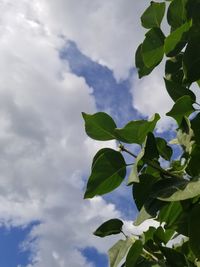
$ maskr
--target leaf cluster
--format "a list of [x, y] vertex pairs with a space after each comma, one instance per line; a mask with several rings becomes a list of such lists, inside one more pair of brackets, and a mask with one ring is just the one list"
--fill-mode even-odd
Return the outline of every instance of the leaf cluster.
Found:
[[[158, 2], [151, 1], [149, 6], [141, 16], [141, 25], [147, 29], [143, 43], [139, 45], [135, 55], [135, 62], [139, 78], [149, 75], [165, 58], [165, 76], [163, 81], [169, 95], [174, 102], [173, 108], [165, 115], [172, 117], [177, 124], [176, 137], [168, 143], [164, 138], [156, 136], [155, 128], [160, 117], [157, 113], [147, 120], [135, 120], [128, 122], [123, 128], [118, 128], [114, 120], [108, 114], [101, 112], [92, 115], [83, 113], [87, 135], [93, 139], [101, 141], [115, 140], [119, 146], [118, 150], [103, 148], [94, 156], [84, 198], [91, 198], [108, 193], [114, 190], [126, 181], [127, 185], [132, 187], [132, 195], [139, 212], [133, 225], [138, 225], [150, 218], [154, 218], [161, 225], [157, 228], [151, 227], [140, 236], [127, 236], [123, 231], [123, 221], [114, 218], [104, 223], [93, 233], [100, 237], [119, 234], [123, 234], [126, 239], [120, 239], [109, 251], [110, 267], [124, 266], [129, 267], [138, 266], [170, 267], [186, 267], [200, 266], [200, 233], [199, 228], [200, 220], [200, 116], [197, 99], [191, 88], [194, 84], [199, 85], [200, 77], [200, 0], [173, 0]], [[161, 29], [162, 21], [165, 16], [171, 32], [166, 36]], [[173, 153], [177, 146], [181, 147], [179, 157], [175, 159]], [[131, 164], [126, 162], [125, 153], [129, 154], [133, 160]], [[139, 153], [134, 154], [133, 147], [136, 143], [140, 148]], [[127, 178], [127, 170], [132, 164], [130, 174]], [[180, 241], [175, 245], [176, 239]]]

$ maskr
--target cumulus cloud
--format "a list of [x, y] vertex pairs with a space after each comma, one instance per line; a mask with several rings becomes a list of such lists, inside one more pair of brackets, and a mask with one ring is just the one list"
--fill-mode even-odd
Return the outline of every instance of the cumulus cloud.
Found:
[[112, 69], [116, 78], [119, 79], [128, 77], [129, 70], [133, 65], [134, 53], [139, 43], [143, 38], [143, 33], [140, 26], [140, 17], [145, 7], [149, 5], [149, 0], [144, 0], [139, 3], [135, 1], [113, 0], [92, 0], [94, 1], [86, 0], [82, 1], [76, 0], [44, 0], [39, 3], [41, 18], [48, 23], [55, 32], [64, 35], [68, 39], [75, 41], [78, 47], [81, 51], [92, 59]]
[[[91, 113], [95, 112], [95, 103], [91, 94], [92, 90], [85, 82], [83, 78], [78, 77], [71, 73], [66, 63], [59, 58], [59, 50], [65, 43], [65, 39], [52, 32], [50, 27], [39, 20], [40, 16], [40, 8], [39, 1], [27, 1], [23, 0], [18, 2], [8, 1], [1, 1], [1, 13], [0, 30], [1, 34], [0, 53], [0, 125], [1, 129], [0, 134], [0, 221], [8, 225], [20, 226], [36, 220], [42, 223], [35, 225], [30, 234], [30, 239], [24, 244], [24, 248], [32, 248], [32, 263], [28, 266], [41, 267], [71, 266], [76, 267], [90, 266], [80, 251], [87, 246], [95, 246], [100, 252], [105, 252], [111, 241], [106, 242], [98, 241], [91, 234], [100, 223], [108, 218], [121, 216], [114, 205], [107, 203], [100, 197], [90, 201], [83, 201], [84, 176], [88, 175], [88, 169], [93, 155], [100, 146], [98, 142], [91, 142], [84, 133], [81, 111]], [[106, 146], [115, 147], [114, 142], [109, 142]]]
[[136, 78], [137, 74], [134, 75], [132, 82], [133, 105], [141, 115], [149, 117], [158, 112], [161, 116], [161, 120], [158, 122], [157, 127], [158, 132], [161, 132], [173, 129], [174, 125], [173, 119], [164, 115], [170, 110], [173, 105], [173, 102], [169, 96], [165, 88], [163, 76], [164, 71], [162, 67], [159, 67], [152, 72], [149, 76], [143, 77], [140, 81], [137, 77]]

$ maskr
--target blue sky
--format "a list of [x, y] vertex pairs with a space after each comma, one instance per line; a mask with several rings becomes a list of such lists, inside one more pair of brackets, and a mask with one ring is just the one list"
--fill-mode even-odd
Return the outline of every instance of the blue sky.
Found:
[[[143, 38], [144, 33], [140, 27], [139, 16], [150, 1], [137, 2], [120, 0], [101, 1], [57, 0], [11, 1], [3, 1], [1, 8], [1, 31], [2, 41], [0, 45], [0, 129], [0, 220], [2, 224], [0, 231], [0, 267], [92, 267], [107, 266], [106, 252], [115, 240], [111, 237], [103, 240], [92, 236], [92, 232], [105, 220], [116, 217], [122, 217], [129, 227], [136, 215], [136, 207], [132, 201], [131, 190], [124, 183], [120, 189], [104, 197], [98, 197], [92, 200], [83, 200], [83, 193], [93, 157], [97, 150], [106, 146], [116, 149], [116, 142], [94, 142], [85, 135], [81, 112], [92, 113], [99, 111], [105, 111], [112, 115], [119, 127], [134, 119], [146, 118], [158, 111], [162, 116], [169, 110], [171, 103], [164, 90], [161, 70], [154, 71], [151, 76], [139, 82], [134, 66], [134, 51]], [[158, 134], [172, 138], [172, 134], [165, 134], [173, 126], [170, 120], [164, 118], [158, 126]]]

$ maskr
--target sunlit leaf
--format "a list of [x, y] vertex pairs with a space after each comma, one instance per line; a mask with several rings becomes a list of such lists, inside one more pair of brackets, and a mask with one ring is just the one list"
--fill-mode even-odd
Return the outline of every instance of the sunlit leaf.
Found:
[[133, 143], [140, 144], [140, 145], [144, 142], [146, 137], [148, 133], [153, 131], [155, 127], [157, 122], [160, 118], [159, 114], [156, 113], [149, 121], [145, 120], [132, 121], [127, 124], [124, 128], [119, 129], [119, 128], [115, 130], [115, 134], [120, 141], [127, 143]]
[[165, 4], [164, 2], [160, 3], [158, 3], [151, 1], [150, 5], [145, 11], [141, 17], [142, 26], [148, 29], [152, 28], [157, 27], [159, 28], [165, 12]]
[[110, 248], [108, 252], [109, 256], [110, 267], [118, 267], [120, 262], [121, 262], [124, 257], [126, 256], [127, 252], [135, 240], [132, 236], [131, 238], [127, 238], [126, 240], [119, 240], [114, 246]]
[[88, 114], [87, 114], [83, 112], [82, 115], [85, 121], [85, 130], [88, 136], [96, 140], [104, 141], [109, 140], [115, 139], [114, 132], [115, 127], [116, 129], [116, 125], [113, 119], [107, 114], [103, 112], [99, 112], [92, 115]]
[[142, 54], [144, 63], [148, 68], [152, 68], [158, 65], [161, 61], [163, 57], [164, 53], [164, 41], [165, 37], [162, 31], [158, 28], [152, 28], [151, 30], [147, 32], [145, 36], [146, 36], [144, 41], [142, 45]]

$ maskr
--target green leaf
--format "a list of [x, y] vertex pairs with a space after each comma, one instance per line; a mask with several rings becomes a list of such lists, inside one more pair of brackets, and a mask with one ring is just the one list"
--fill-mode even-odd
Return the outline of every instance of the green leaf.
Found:
[[200, 34], [198, 33], [199, 34], [195, 36], [190, 39], [186, 48], [183, 58], [183, 67], [185, 78], [187, 82], [191, 82], [198, 81], [200, 78]]
[[142, 26], [148, 29], [155, 28], [153, 27], [157, 27], [159, 28], [163, 18], [165, 11], [165, 3], [158, 3], [151, 1], [151, 3], [150, 5], [145, 11], [141, 17]]
[[108, 252], [109, 256], [110, 267], [118, 267], [119, 265], [119, 264], [126, 255], [128, 250], [135, 240], [132, 236], [131, 238], [127, 238], [126, 240], [119, 240], [114, 246], [110, 248]]
[[158, 137], [156, 139], [156, 143], [158, 151], [161, 156], [162, 157], [166, 160], [168, 161], [170, 160], [173, 153], [173, 151], [171, 147], [167, 145], [167, 141], [166, 143], [165, 139]]
[[115, 130], [115, 134], [117, 137], [117, 139], [123, 142], [128, 143], [133, 143], [140, 144], [140, 145], [144, 142], [146, 137], [148, 133], [153, 131], [155, 127], [157, 122], [160, 118], [159, 114], [156, 113], [149, 121], [144, 120], [132, 121], [127, 124], [124, 128], [118, 129]]
[[189, 243], [190, 247], [195, 255], [199, 260], [200, 257], [200, 241], [199, 243], [200, 237], [200, 233], [199, 229], [200, 221], [200, 206], [198, 203], [197, 206], [194, 207], [189, 215]]
[[164, 204], [165, 205], [167, 204], [159, 200], [151, 198], [148, 198], [148, 199], [141, 209], [135, 221], [134, 222], [134, 226], [138, 226], [139, 225], [146, 220], [151, 218], [155, 218], [157, 214], [157, 213], [161, 208]]
[[107, 114], [103, 112], [99, 112], [92, 115], [88, 114], [87, 114], [83, 112], [82, 115], [85, 121], [85, 130], [88, 136], [96, 140], [105, 141], [115, 139], [114, 132], [115, 127], [116, 129], [116, 125], [113, 119]]
[[124, 266], [128, 267], [132, 267], [136, 266], [137, 261], [139, 257], [142, 252], [143, 248], [142, 242], [140, 240], [136, 240], [130, 249], [126, 258], [126, 265]]
[[138, 71], [139, 78], [143, 78], [142, 77], [147, 75], [151, 73], [153, 69], [154, 68], [149, 68], [145, 66], [142, 55], [142, 44], [140, 44], [136, 51], [135, 58], [135, 65]]
[[117, 234], [121, 233], [122, 229], [123, 223], [121, 220], [117, 219], [111, 219], [105, 222], [99, 227], [98, 228], [93, 234], [100, 237], [103, 237], [115, 234]]
[[187, 0], [173, 0], [170, 5], [168, 9], [167, 15], [167, 19], [170, 26], [171, 25], [172, 28], [175, 29], [179, 27], [184, 23], [186, 22], [186, 4]]
[[160, 245], [160, 249], [162, 253], [163, 253], [166, 258], [167, 265], [168, 264], [170, 265], [168, 266], [179, 267], [188, 267], [188, 264], [186, 259], [184, 255], [177, 251], [171, 248], [165, 247], [161, 247]]
[[190, 96], [193, 101], [196, 101], [196, 97], [194, 93], [181, 84], [170, 80], [165, 79], [165, 83], [166, 87], [168, 93], [172, 99], [172, 100], [176, 102], [179, 98], [185, 95], [186, 95]]
[[186, 22], [186, 23], [182, 25], [182, 26], [178, 28], [169, 35], [165, 40], [164, 48], [166, 56], [172, 57], [178, 54], [186, 44], [187, 40], [187, 36], [186, 34], [188, 31], [191, 25], [191, 22]]
[[[200, 180], [190, 182], [182, 179], [180, 179], [180, 182], [177, 180], [173, 178], [171, 182], [167, 185], [164, 184], [160, 185], [163, 190], [155, 192], [155, 189], [154, 192], [154, 196], [157, 196], [157, 198], [163, 201], [170, 201], [168, 202], [175, 201], [185, 200], [188, 199], [193, 198], [200, 195]], [[166, 186], [165, 188], [163, 187]]]
[[194, 138], [198, 146], [199, 144], [200, 146], [200, 113], [198, 113], [195, 117], [195, 118], [191, 120], [191, 127], [193, 131], [194, 135]]
[[180, 144], [185, 151], [186, 153], [191, 154], [193, 145], [194, 144], [193, 135], [194, 137], [193, 130], [191, 128], [191, 124], [189, 119], [186, 117], [184, 117], [180, 126], [179, 130], [177, 132], [177, 136], [178, 144]]
[[164, 53], [164, 41], [165, 37], [163, 33], [160, 29], [161, 28], [152, 28], [151, 30], [147, 32], [145, 36], [146, 36], [144, 41], [142, 45], [142, 53], [144, 64], [149, 68], [153, 68], [158, 65], [161, 61], [163, 57]]
[[193, 20], [193, 24], [197, 24], [195, 25], [199, 26], [200, 18], [199, 13], [200, 15], [200, 1], [198, 0], [187, 0], [186, 9], [187, 10], [187, 14], [188, 18]]
[[133, 186], [133, 197], [136, 205], [139, 211], [141, 209], [145, 202], [147, 202], [151, 191], [152, 186], [157, 180], [158, 182], [158, 178], [148, 174], [141, 174], [139, 178], [140, 183], [135, 183]]
[[147, 135], [147, 137], [145, 145], [145, 149], [144, 156], [143, 155], [144, 161], [145, 161], [157, 159], [159, 158], [159, 154], [157, 148], [156, 140], [153, 134], [154, 133], [149, 132]]
[[200, 146], [198, 146], [196, 145], [192, 151], [191, 156], [190, 154], [190, 159], [186, 170], [189, 175], [193, 177], [195, 177], [199, 175], [200, 173]]
[[84, 198], [91, 198], [97, 195], [102, 195], [112, 191], [119, 186], [124, 179], [126, 175], [126, 164], [123, 157], [120, 152], [118, 152], [112, 149], [107, 148], [101, 153], [97, 153], [101, 155], [99, 156], [95, 155], [95, 160], [93, 163], [92, 172], [90, 176], [87, 184], [87, 188], [85, 193]]
[[165, 222], [166, 223], [166, 227], [164, 228], [170, 228], [177, 220], [180, 216], [183, 211], [183, 208], [180, 202], [178, 201], [174, 202], [170, 202], [160, 210], [158, 217], [159, 222], [161, 223]]
[[188, 117], [191, 113], [195, 110], [192, 105], [193, 103], [193, 101], [190, 96], [182, 96], [182, 97], [178, 99], [171, 110], [166, 115], [171, 117], [175, 119], [177, 122], [180, 126], [183, 119], [184, 116]]
[[155, 242], [158, 244], [165, 243], [163, 244], [167, 244], [167, 243], [170, 239], [174, 233], [174, 230], [169, 229], [165, 230], [167, 229], [164, 230], [161, 226], [159, 226], [154, 233], [153, 237]]
[[140, 152], [135, 160], [135, 161], [130, 174], [128, 180], [128, 185], [132, 184], [133, 183], [139, 183], [139, 179], [138, 166], [140, 162], [144, 155], [144, 147]]

